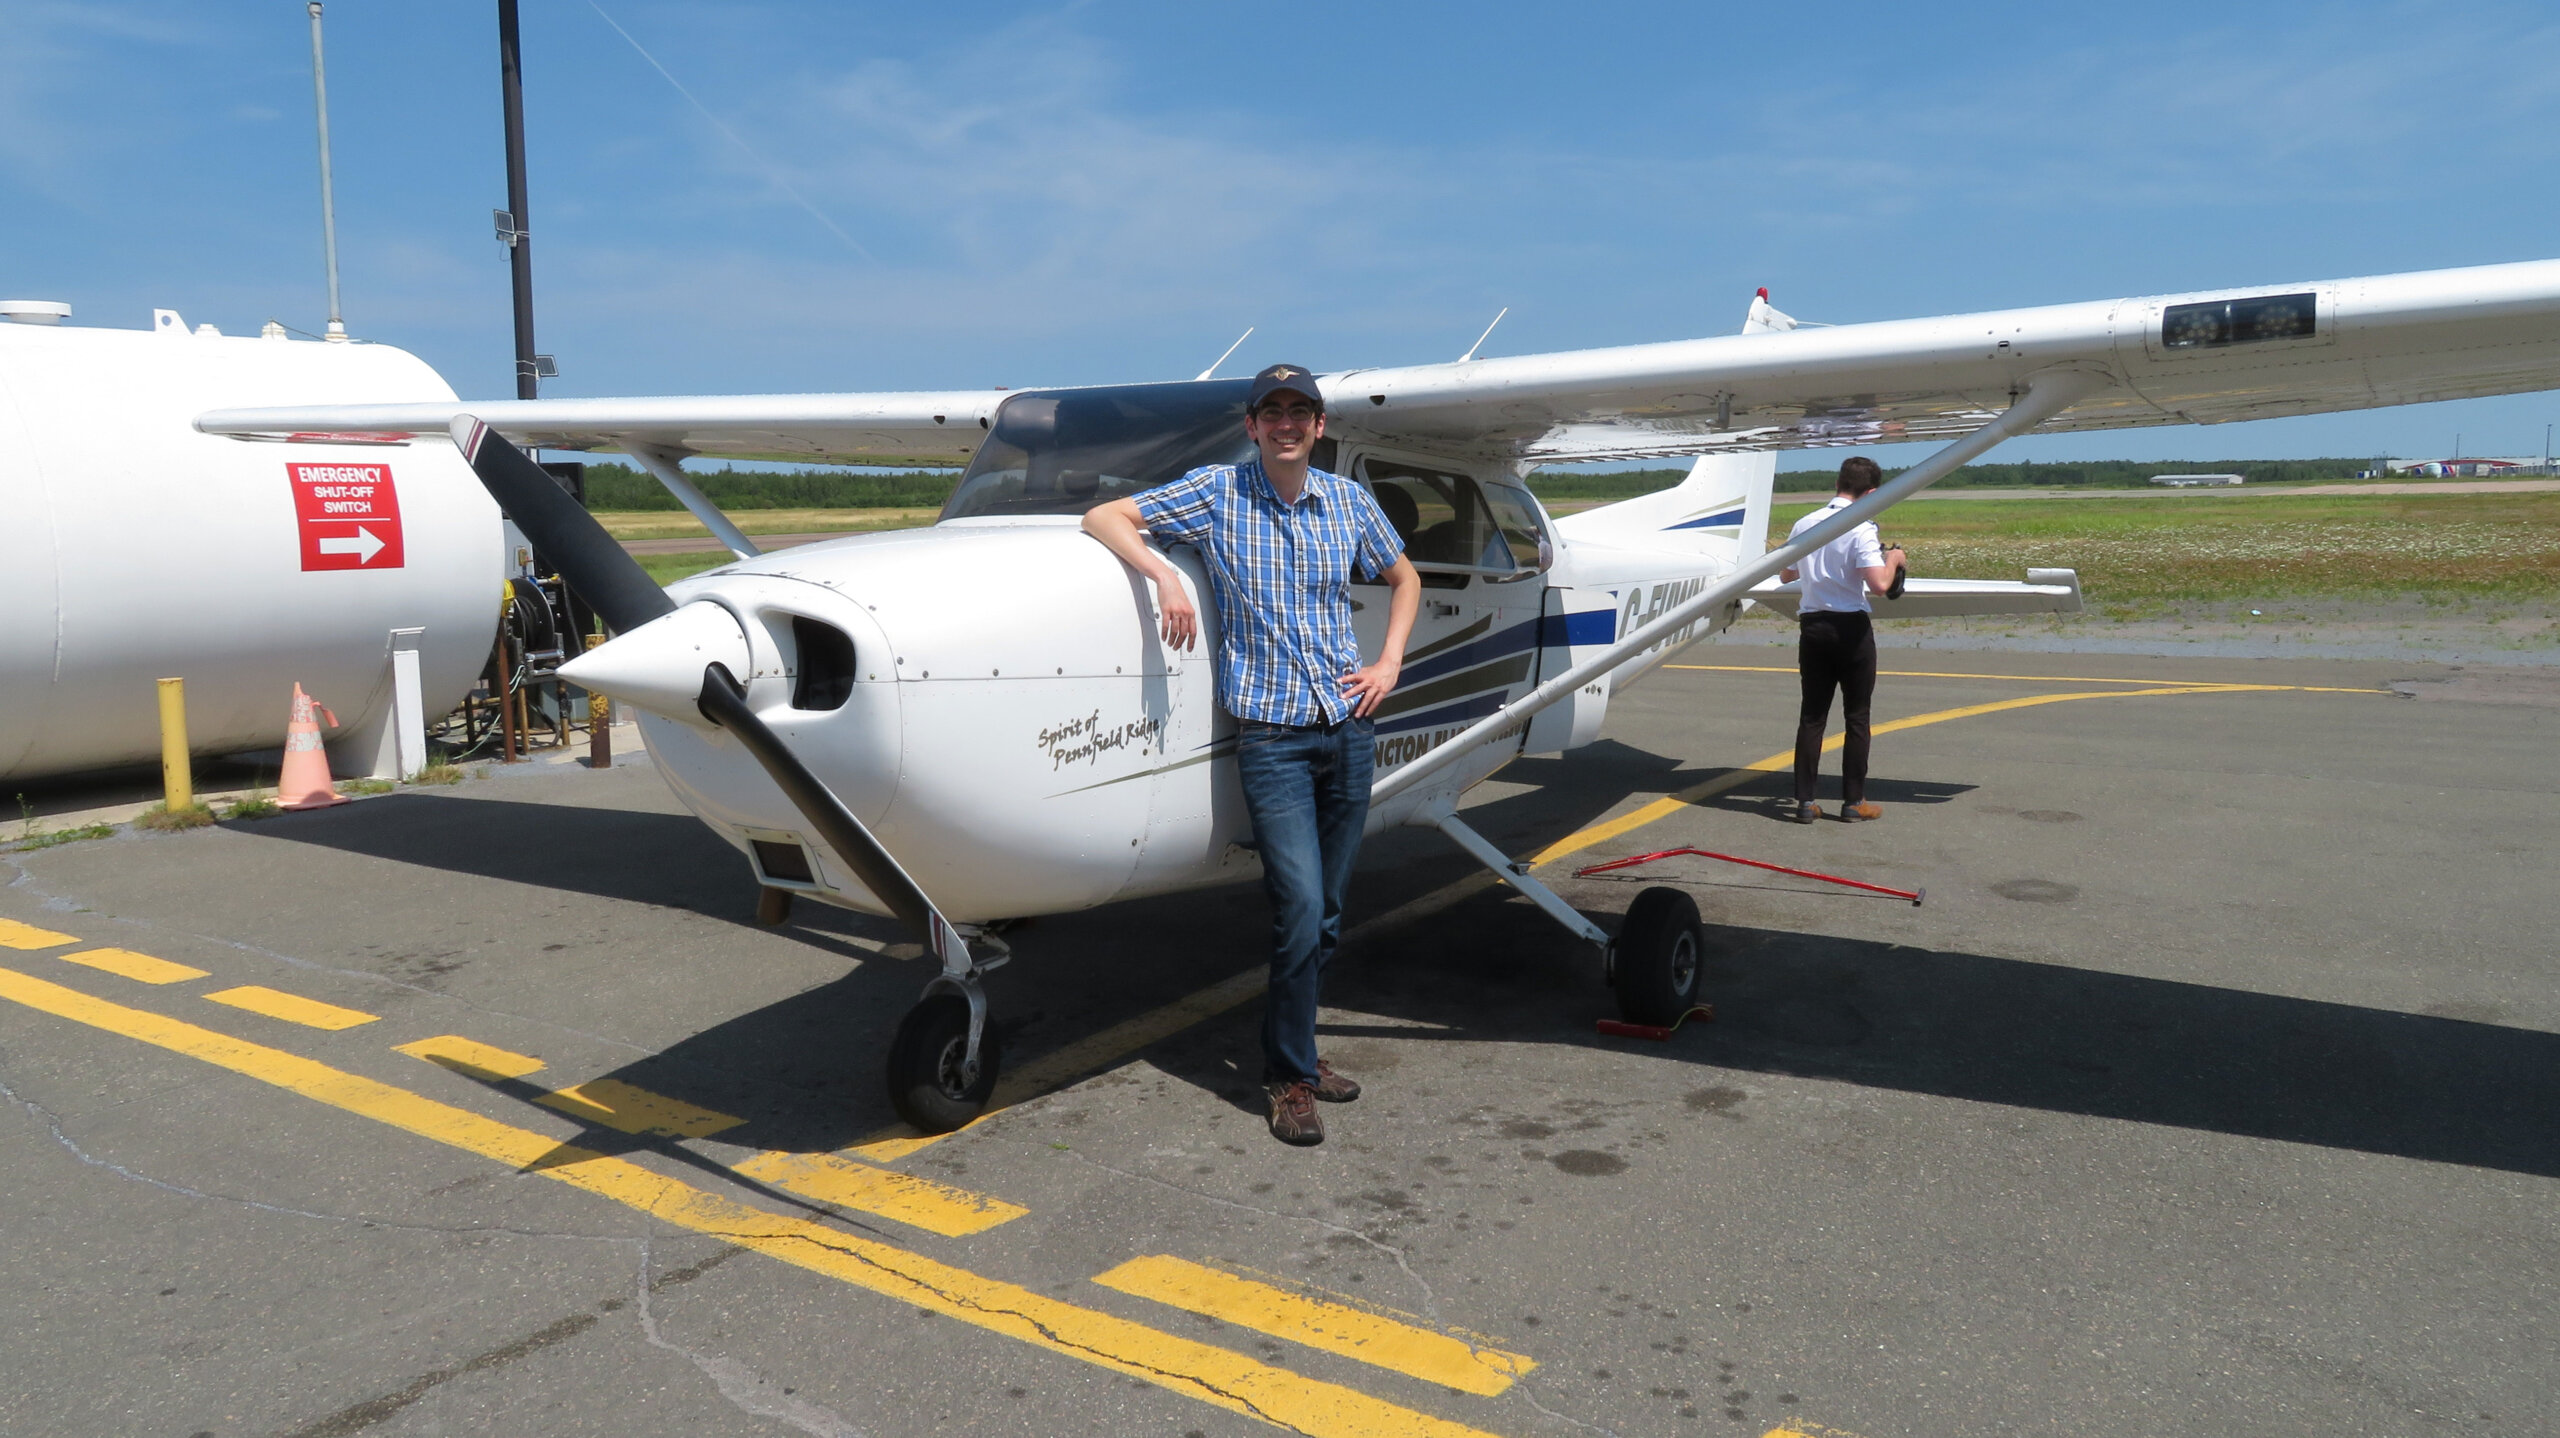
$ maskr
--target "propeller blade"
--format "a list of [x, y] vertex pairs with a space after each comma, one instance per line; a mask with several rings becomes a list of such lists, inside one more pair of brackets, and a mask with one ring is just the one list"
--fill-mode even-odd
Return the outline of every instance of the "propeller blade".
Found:
[[744, 687], [725, 663], [706, 664], [698, 704], [703, 715], [739, 740], [831, 849], [853, 870], [856, 877], [902, 921], [923, 936], [931, 952], [949, 968], [948, 955], [960, 954], [964, 969], [969, 963], [965, 941], [896, 860], [746, 702]]
[[501, 508], [545, 558], [556, 564], [564, 581], [617, 633], [626, 633], [675, 610], [674, 602], [593, 516], [521, 450], [474, 417], [463, 413], [452, 420], [451, 434], [456, 447]]

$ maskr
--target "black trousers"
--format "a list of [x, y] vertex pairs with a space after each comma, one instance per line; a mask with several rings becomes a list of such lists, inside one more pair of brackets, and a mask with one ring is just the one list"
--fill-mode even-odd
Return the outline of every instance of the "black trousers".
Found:
[[1826, 728], [1835, 688], [1843, 701], [1845, 731], [1842, 755], [1842, 804], [1853, 805], [1863, 802], [1870, 746], [1870, 708], [1876, 680], [1877, 660], [1871, 617], [1865, 612], [1809, 611], [1800, 615], [1799, 659], [1801, 703], [1795, 754], [1795, 800], [1800, 803], [1813, 801]]

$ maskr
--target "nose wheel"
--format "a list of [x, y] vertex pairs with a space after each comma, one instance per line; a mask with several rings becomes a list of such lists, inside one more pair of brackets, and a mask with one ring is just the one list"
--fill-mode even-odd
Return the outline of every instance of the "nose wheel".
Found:
[[[992, 1095], [1000, 1068], [1000, 1044], [995, 1030], [984, 1022], [985, 1002], [973, 989], [955, 992], [956, 986], [928, 993], [902, 1020], [887, 1055], [886, 1076], [892, 1104], [903, 1121], [926, 1133], [945, 1133], [961, 1128], [983, 1114]], [[973, 1057], [972, 1028], [976, 1029]]]

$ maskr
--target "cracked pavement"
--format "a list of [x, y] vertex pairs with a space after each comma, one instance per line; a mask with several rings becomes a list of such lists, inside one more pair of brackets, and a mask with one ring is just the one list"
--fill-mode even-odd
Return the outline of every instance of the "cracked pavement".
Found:
[[[1590, 956], [1428, 833], [1377, 838], [1354, 889], [1355, 935], [1327, 986], [1326, 1053], [1369, 1088], [1313, 1151], [1269, 1141], [1253, 1084], [1255, 1004], [1229, 1009], [886, 1167], [1027, 1212], [955, 1237], [733, 1171], [757, 1155], [842, 1153], [890, 1124], [876, 1064], [928, 970], [887, 924], [804, 905], [784, 930], [758, 929], [744, 862], [683, 814], [647, 766], [517, 772], [206, 833], [116, 838], [0, 857], [0, 917], [205, 971], [157, 987], [62, 961], [72, 947], [0, 949], [0, 968], [408, 1093], [551, 1149], [520, 1164], [258, 1076], [16, 1002], [0, 1002], [0, 1433], [338, 1438], [449, 1434], [1257, 1433], [1270, 1395], [1305, 1404], [1300, 1431], [1414, 1432], [1393, 1414], [1499, 1434], [2150, 1434], [2231, 1427], [2340, 1434], [2555, 1431], [2560, 976], [2545, 914], [2560, 708], [2469, 670], [2488, 702], [2417, 704], [2381, 693], [2187, 693], [1982, 713], [1878, 737], [1879, 825], [1773, 823], [1774, 777], [1743, 784], [1539, 872], [1606, 923], [1648, 882], [1682, 881], [1708, 915], [1715, 1019], [1659, 1045], [1593, 1034], [1612, 1007]], [[1518, 764], [1470, 798], [1469, 822], [1516, 854], [1768, 754], [1792, 732], [1791, 674], [1666, 671], [1615, 703], [1602, 745]], [[1253, 967], [1264, 910], [1248, 886], [1029, 922], [990, 994], [1016, 1067]], [[1092, 1281], [1154, 1254], [1536, 1363], [1490, 1396]], [[2125, 679], [2380, 688], [2457, 676], [2416, 665], [1887, 653], [1884, 667], [2010, 677], [1884, 679], [1878, 722]], [[534, 1100], [603, 1078], [736, 1122], [694, 1136], [618, 1132]], [[1692, 860], [1578, 882], [1573, 865], [1683, 844], [1929, 891], [1923, 908]], [[395, 1049], [445, 1033], [542, 1061], [530, 1078], [486, 1083]], [[257, 984], [374, 1017], [326, 1032], [203, 1002]], [[1703, 646], [1686, 662], [1772, 665], [1766, 649]]]

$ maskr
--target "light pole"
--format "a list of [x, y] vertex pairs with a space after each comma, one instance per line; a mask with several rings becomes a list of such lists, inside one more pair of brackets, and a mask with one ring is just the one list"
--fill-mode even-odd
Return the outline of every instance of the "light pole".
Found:
[[313, 56], [321, 194], [323, 205], [325, 262], [328, 298], [328, 316], [324, 338], [330, 342], [345, 343], [348, 339], [341, 315], [339, 271], [334, 222], [332, 172], [322, 30], [322, 5], [319, 0], [308, 0]]
[[508, 209], [496, 213], [497, 237], [510, 248], [516, 386], [519, 399], [536, 399], [542, 365], [535, 351], [532, 303], [532, 282], [517, 0], [498, 0], [502, 79], [502, 95], [507, 173]]

